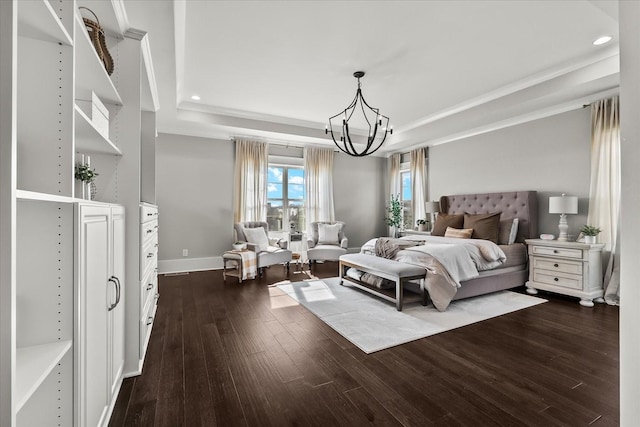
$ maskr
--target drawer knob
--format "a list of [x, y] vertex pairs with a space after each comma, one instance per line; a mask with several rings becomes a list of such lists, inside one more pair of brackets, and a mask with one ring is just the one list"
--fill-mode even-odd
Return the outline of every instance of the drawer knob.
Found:
[[555, 276], [554, 281], [558, 282], [559, 280], [560, 279], [556, 277]]
[[554, 266], [554, 267], [558, 268], [556, 267], [559, 267], [559, 264], [555, 263]]
[[559, 251], [555, 249], [554, 248], [553, 253], [558, 253]]

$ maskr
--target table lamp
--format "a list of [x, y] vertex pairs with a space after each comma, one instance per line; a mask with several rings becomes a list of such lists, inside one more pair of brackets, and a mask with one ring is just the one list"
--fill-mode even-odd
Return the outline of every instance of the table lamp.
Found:
[[433, 227], [435, 223], [435, 214], [440, 212], [440, 203], [437, 201], [430, 201], [425, 203], [425, 212], [431, 215], [431, 232], [433, 229]]
[[567, 241], [567, 234], [568, 226], [566, 218], [566, 214], [578, 214], [578, 197], [574, 196], [566, 196], [563, 192], [562, 196], [555, 196], [549, 197], [549, 214], [560, 214], [559, 229], [559, 234], [558, 241]]

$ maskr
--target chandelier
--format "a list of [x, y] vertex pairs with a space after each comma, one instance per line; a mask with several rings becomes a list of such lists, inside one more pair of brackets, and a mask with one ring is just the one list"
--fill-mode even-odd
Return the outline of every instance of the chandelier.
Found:
[[[388, 134], [393, 134], [393, 128], [389, 126], [389, 118], [379, 113], [379, 109], [369, 106], [362, 95], [360, 80], [366, 73], [362, 71], [357, 71], [352, 75], [358, 79], [358, 86], [356, 94], [352, 102], [341, 112], [329, 118], [329, 123], [325, 128], [325, 134], [331, 133], [331, 136], [335, 144], [342, 152], [355, 157], [363, 157], [374, 153], [382, 146]], [[354, 135], [350, 134], [349, 123], [353, 116], [356, 110], [361, 110], [363, 118], [359, 118], [358, 124], [365, 128], [368, 126], [369, 131], [367, 136]], [[364, 149], [358, 153], [354, 145], [364, 145]]]

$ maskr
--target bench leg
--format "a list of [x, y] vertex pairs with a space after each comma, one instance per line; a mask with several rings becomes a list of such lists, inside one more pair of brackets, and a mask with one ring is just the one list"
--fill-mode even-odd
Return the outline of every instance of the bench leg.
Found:
[[425, 283], [425, 279], [424, 278], [420, 280], [420, 287], [422, 298], [422, 304], [423, 306], [427, 306], [428, 302], [428, 295], [426, 289]]
[[399, 280], [396, 280], [396, 307], [398, 311], [402, 311], [403, 301], [403, 284], [401, 279], [397, 279]]

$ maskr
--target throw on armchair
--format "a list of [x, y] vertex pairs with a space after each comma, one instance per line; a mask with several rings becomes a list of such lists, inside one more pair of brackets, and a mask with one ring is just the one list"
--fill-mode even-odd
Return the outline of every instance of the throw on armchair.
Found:
[[249, 249], [256, 252], [258, 272], [262, 275], [262, 268], [276, 264], [283, 264], [288, 271], [289, 265], [292, 258], [292, 252], [287, 248], [288, 242], [283, 239], [270, 239], [268, 236], [268, 226], [267, 222], [251, 221], [236, 223], [234, 226], [237, 240], [246, 242]]
[[345, 234], [346, 223], [340, 221], [330, 222], [318, 221], [320, 222], [311, 222], [310, 227], [311, 234], [308, 236], [307, 243], [308, 247], [307, 254], [310, 264], [314, 261], [323, 260], [338, 260], [340, 256], [347, 253], [348, 244], [348, 240]]

